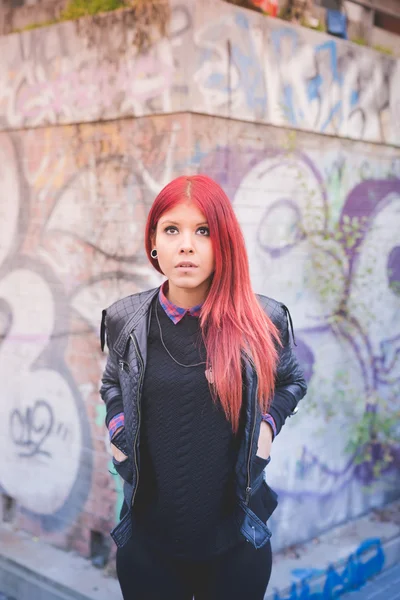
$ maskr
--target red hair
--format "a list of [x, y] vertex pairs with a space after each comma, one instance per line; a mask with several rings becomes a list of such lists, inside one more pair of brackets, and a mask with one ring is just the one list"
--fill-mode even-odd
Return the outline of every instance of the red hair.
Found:
[[241, 351], [251, 356], [258, 378], [258, 400], [262, 411], [267, 412], [273, 394], [277, 357], [276, 343], [280, 344], [278, 331], [261, 307], [251, 287], [248, 259], [243, 236], [231, 203], [221, 187], [212, 179], [204, 175], [178, 177], [165, 186], [157, 196], [150, 210], [146, 224], [145, 241], [147, 255], [154, 268], [162, 273], [157, 260], [151, 257], [152, 241], [160, 217], [181, 202], [190, 200], [205, 214], [210, 230], [210, 236], [215, 258], [215, 271], [209, 292], [201, 310], [200, 323], [207, 354], [207, 368], [212, 367], [214, 383], [211, 390], [214, 401], [219, 398], [227, 419], [231, 422], [233, 431], [237, 433], [242, 402], [242, 374]]

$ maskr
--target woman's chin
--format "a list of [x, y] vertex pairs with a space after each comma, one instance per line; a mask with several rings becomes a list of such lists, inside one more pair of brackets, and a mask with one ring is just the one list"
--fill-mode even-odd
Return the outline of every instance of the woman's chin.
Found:
[[170, 285], [174, 285], [179, 288], [194, 289], [206, 284], [206, 280], [198, 279], [198, 277], [193, 277], [193, 273], [178, 273], [180, 274], [175, 274], [169, 278]]

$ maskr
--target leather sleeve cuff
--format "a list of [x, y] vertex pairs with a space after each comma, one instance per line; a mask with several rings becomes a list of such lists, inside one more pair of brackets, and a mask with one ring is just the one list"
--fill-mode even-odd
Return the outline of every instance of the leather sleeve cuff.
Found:
[[125, 429], [122, 429], [115, 434], [111, 441], [114, 446], [118, 448], [121, 452], [127, 456], [128, 455], [127, 448], [126, 438], [125, 433]]
[[274, 440], [277, 434], [277, 429], [275, 421], [273, 417], [268, 413], [262, 415], [262, 420], [269, 424], [272, 430], [273, 434], [273, 438]]

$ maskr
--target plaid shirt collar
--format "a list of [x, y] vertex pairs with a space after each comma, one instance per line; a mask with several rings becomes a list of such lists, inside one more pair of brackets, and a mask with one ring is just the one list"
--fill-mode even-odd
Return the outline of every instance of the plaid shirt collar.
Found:
[[168, 287], [168, 280], [161, 285], [159, 293], [159, 300], [161, 305], [170, 319], [176, 324], [180, 322], [187, 313], [194, 317], [199, 317], [202, 305], [202, 304], [197, 305], [189, 309], [185, 309], [177, 306], [168, 300], [166, 294]]

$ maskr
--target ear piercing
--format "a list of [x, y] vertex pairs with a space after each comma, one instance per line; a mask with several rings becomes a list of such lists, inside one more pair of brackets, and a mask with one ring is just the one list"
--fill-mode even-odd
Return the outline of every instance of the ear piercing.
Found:
[[154, 259], [157, 259], [158, 255], [157, 251], [155, 248], [151, 251], [150, 255], [151, 253], [151, 257]]

